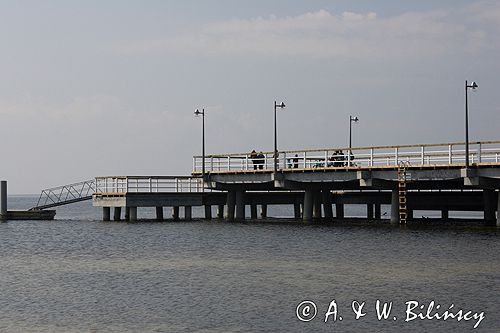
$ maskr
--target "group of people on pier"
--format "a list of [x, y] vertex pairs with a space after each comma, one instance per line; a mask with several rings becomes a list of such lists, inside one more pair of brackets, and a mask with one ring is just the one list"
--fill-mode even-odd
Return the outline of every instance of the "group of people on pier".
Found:
[[253, 149], [250, 155], [250, 159], [252, 160], [254, 170], [261, 169], [263, 169], [265, 162], [265, 157], [263, 153], [261, 152], [258, 153], [254, 150]]
[[[346, 153], [341, 150], [337, 150], [333, 152], [332, 156], [328, 158], [327, 167], [344, 167], [349, 166], [349, 160], [351, 161], [350, 166], [355, 165], [351, 162], [354, 158], [351, 152], [350, 156]], [[255, 170], [264, 168], [265, 160], [265, 155], [261, 152], [257, 153], [254, 149], [250, 154], [250, 159], [253, 163], [253, 169]], [[293, 158], [287, 159], [288, 163], [288, 168], [299, 168], [299, 158], [297, 153]], [[325, 165], [325, 161], [314, 166], [315, 167], [320, 167]]]

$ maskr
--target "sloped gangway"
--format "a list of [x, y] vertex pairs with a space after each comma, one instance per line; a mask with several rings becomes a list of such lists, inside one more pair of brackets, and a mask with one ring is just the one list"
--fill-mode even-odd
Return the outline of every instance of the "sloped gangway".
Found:
[[29, 211], [40, 210], [51, 208], [64, 205], [92, 199], [92, 195], [95, 191], [96, 185], [95, 179], [80, 182], [56, 187], [42, 190], [36, 206], [29, 209]]

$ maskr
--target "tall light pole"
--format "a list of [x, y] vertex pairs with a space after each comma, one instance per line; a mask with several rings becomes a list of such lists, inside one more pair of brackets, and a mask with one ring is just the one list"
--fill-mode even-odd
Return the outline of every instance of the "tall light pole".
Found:
[[352, 122], [356, 122], [355, 123], [359, 121], [359, 118], [356, 116], [349, 116], [349, 154], [351, 154], [352, 142]]
[[202, 177], [204, 180], [205, 172], [205, 112], [203, 108], [201, 112], [199, 109], [196, 109], [194, 113], [196, 117], [200, 116], [201, 114], [202, 118]]
[[274, 161], [274, 172], [276, 175], [277, 169], [278, 156], [277, 139], [277, 109], [278, 107], [282, 109], [286, 107], [285, 106], [284, 102], [279, 103], [278, 105], [276, 101], [274, 101], [274, 157], [273, 155]]
[[474, 82], [473, 82], [469, 85], [466, 79], [465, 84], [465, 169], [469, 168], [469, 144], [468, 113], [468, 90], [470, 89], [474, 90], [479, 86]]

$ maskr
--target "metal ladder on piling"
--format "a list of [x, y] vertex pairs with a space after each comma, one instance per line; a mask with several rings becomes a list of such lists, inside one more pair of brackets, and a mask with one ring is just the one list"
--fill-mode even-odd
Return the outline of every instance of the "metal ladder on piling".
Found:
[[399, 218], [400, 224], [406, 224], [407, 220], [407, 190], [406, 186], [409, 174], [407, 173], [407, 169], [410, 164], [408, 161], [398, 161], [398, 191], [399, 213]]

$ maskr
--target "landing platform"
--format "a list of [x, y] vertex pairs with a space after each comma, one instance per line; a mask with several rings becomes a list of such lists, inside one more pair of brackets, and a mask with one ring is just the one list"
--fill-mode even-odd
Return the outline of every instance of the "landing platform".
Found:
[[0, 215], [0, 221], [17, 220], [53, 220], [56, 214], [56, 210], [43, 210], [21, 211], [16, 210], [12, 211], [7, 211], [7, 213], [3, 215]]

